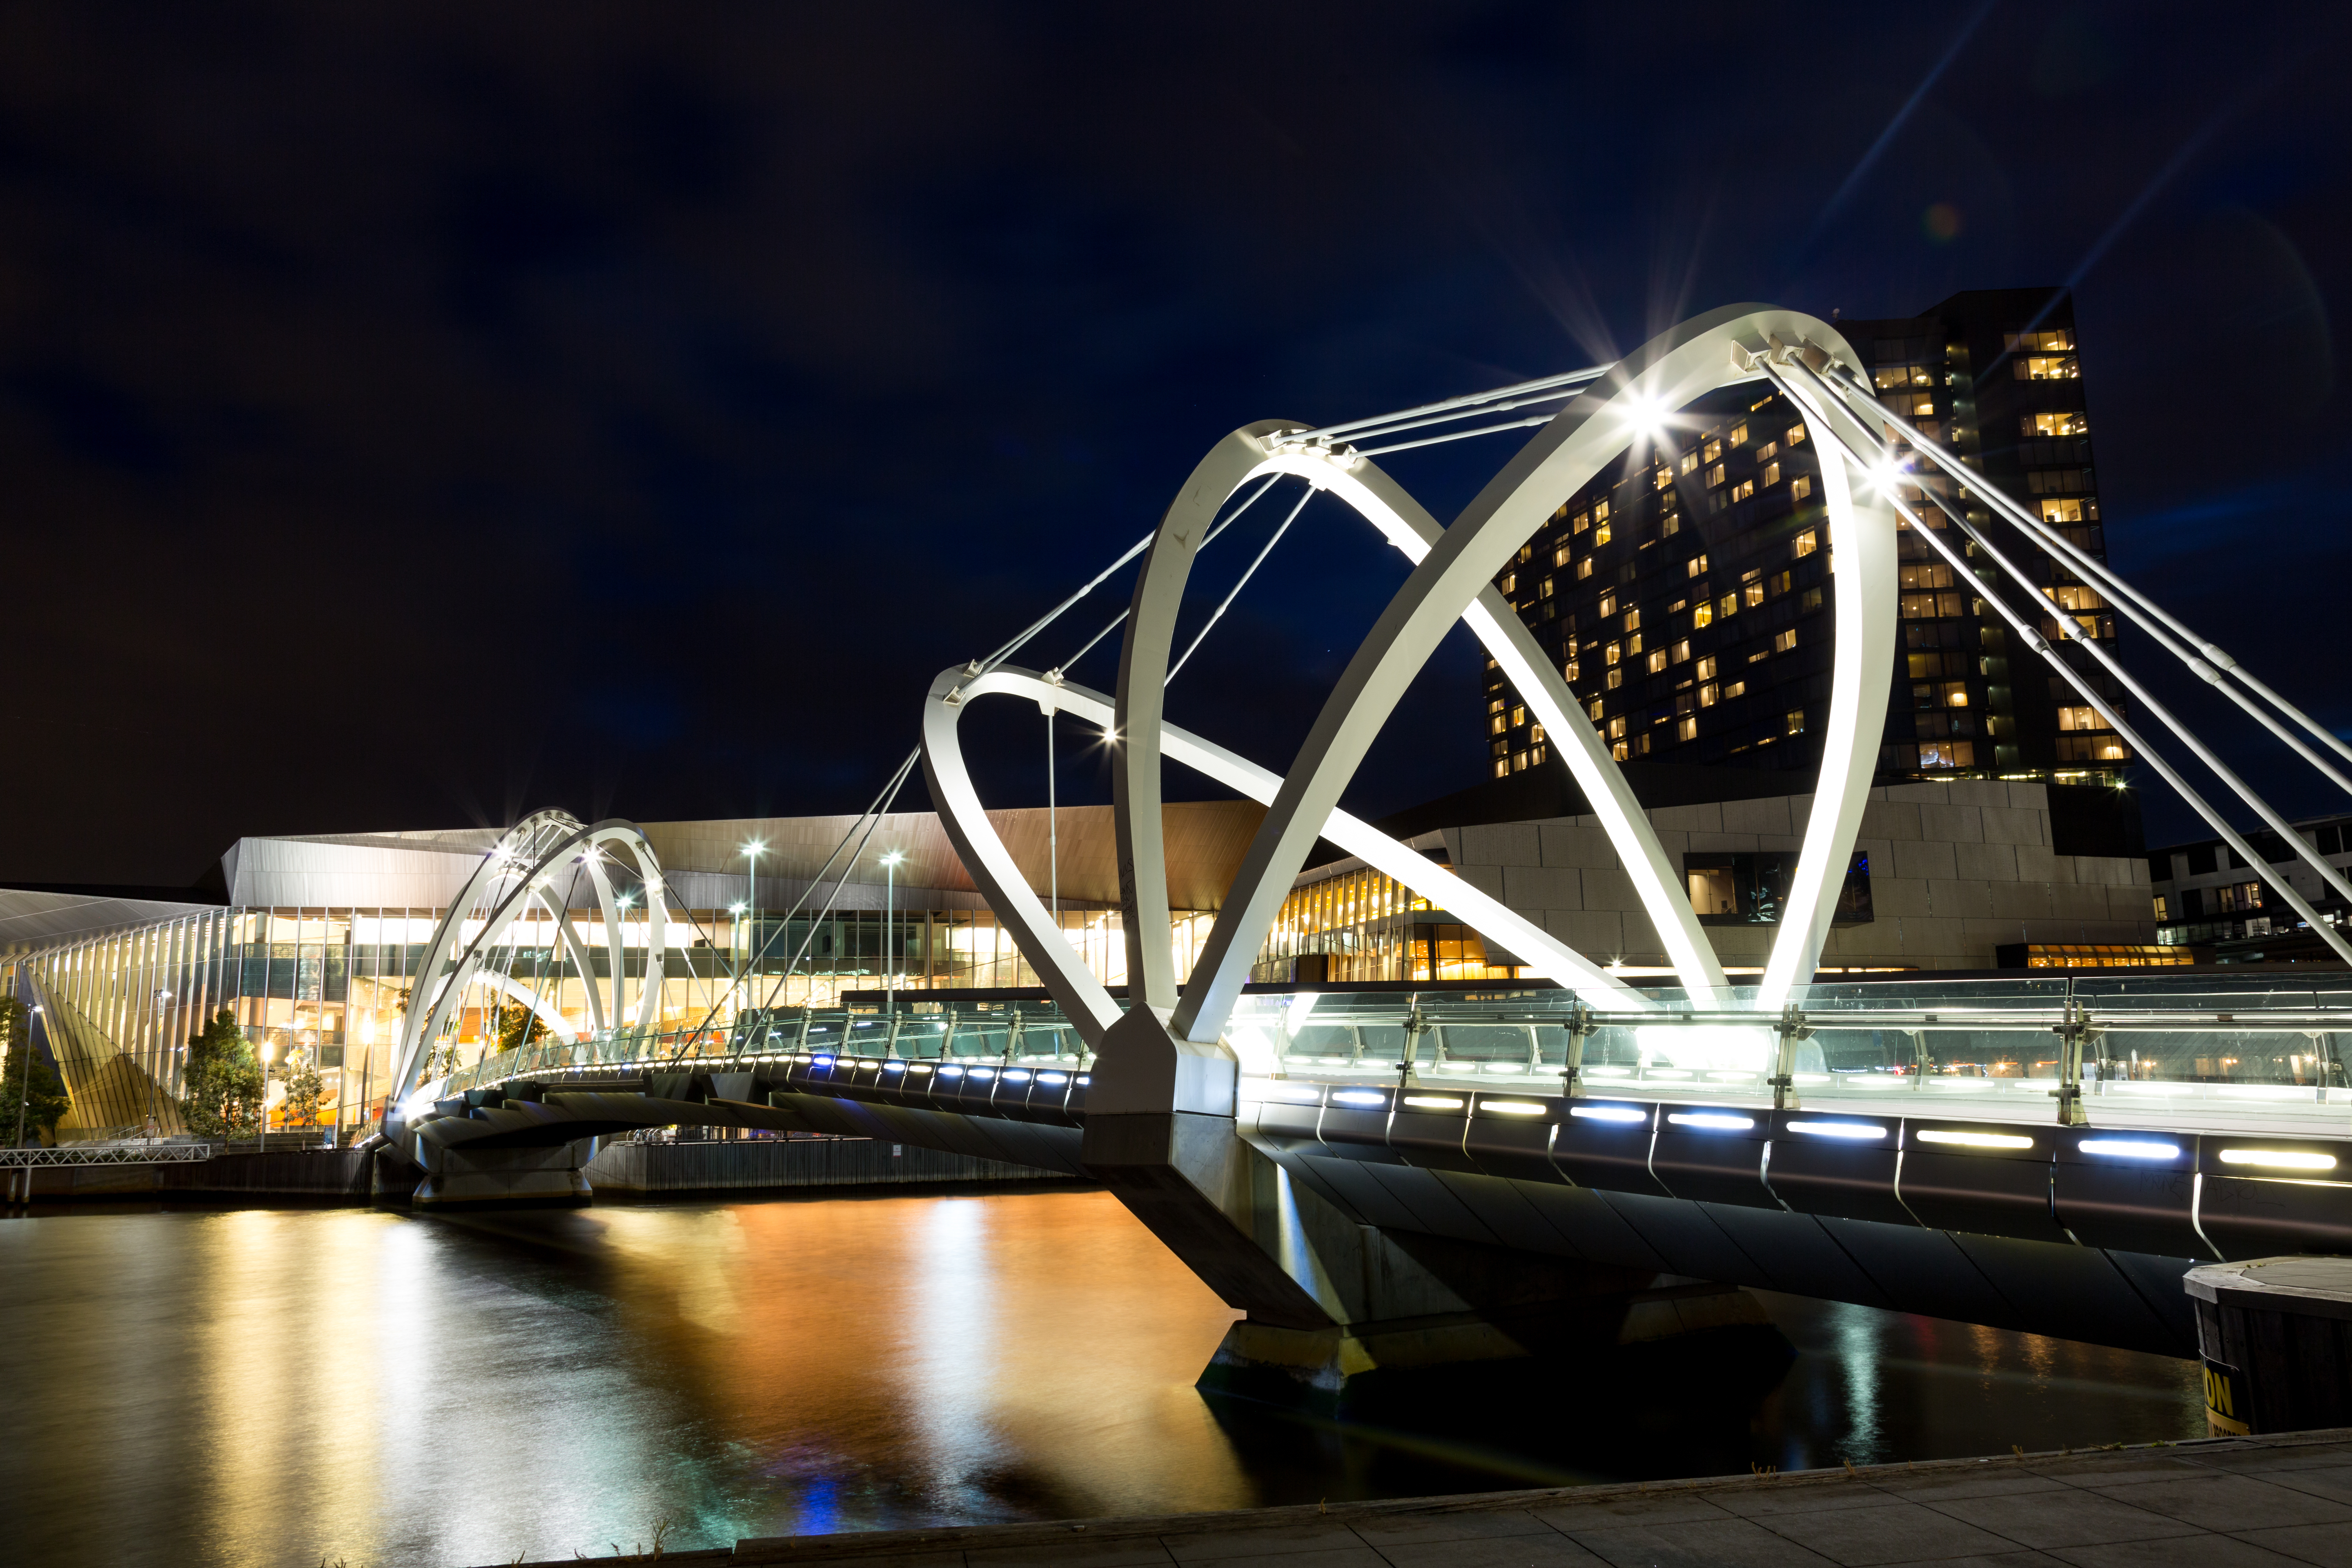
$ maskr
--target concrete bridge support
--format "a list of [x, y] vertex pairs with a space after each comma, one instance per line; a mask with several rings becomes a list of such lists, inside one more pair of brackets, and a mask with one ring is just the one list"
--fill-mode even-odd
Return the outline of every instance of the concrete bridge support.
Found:
[[1202, 1379], [1203, 1385], [1339, 1396], [1353, 1378], [1379, 1370], [1570, 1353], [1617, 1343], [1637, 1307], [1660, 1303], [1635, 1332], [1645, 1337], [1766, 1321], [1758, 1303], [1733, 1286], [1661, 1280], [1655, 1270], [1602, 1265], [1369, 1225], [1243, 1139], [1232, 1112], [1233, 1065], [1177, 1043], [1148, 1011], [1129, 1012], [1106, 1037], [1091, 1106], [1155, 1094], [1192, 1103], [1194, 1110], [1089, 1110], [1082, 1163], [1229, 1305], [1248, 1314], [1229, 1331]]

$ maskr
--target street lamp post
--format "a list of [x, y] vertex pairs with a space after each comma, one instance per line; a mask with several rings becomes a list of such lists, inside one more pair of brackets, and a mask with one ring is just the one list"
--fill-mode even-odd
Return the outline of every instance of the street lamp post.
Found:
[[10, 1042], [22, 1053], [20, 1084], [20, 1111], [15, 1143], [16, 1147], [22, 1147], [28, 1109], [29, 1079], [32, 1061], [31, 1020], [44, 1010], [37, 1004], [27, 1010], [24, 1040]]
[[905, 858], [904, 852], [894, 850], [880, 858], [886, 871], [886, 916], [883, 931], [886, 962], [885, 983], [891, 1015], [896, 1012], [896, 955], [892, 949], [895, 939], [895, 868]]
[[[751, 973], [756, 979], [758, 952], [751, 944], [757, 936], [759, 921], [756, 879], [758, 857], [764, 851], [764, 841], [751, 840], [742, 846], [741, 850], [747, 860], [747, 891], [751, 912], [750, 931], [744, 939], [744, 949]], [[745, 994], [740, 978], [737, 1003], [737, 1024], [740, 1031]]]
[[166, 1050], [161, 1037], [163, 1016], [173, 994], [170, 990], [158, 988], [153, 994], [156, 1005], [155, 1020], [158, 1035], [155, 1044], [155, 1070], [151, 1072], [151, 1093], [146, 1141], [152, 1145], [160, 1131], [160, 1074]]

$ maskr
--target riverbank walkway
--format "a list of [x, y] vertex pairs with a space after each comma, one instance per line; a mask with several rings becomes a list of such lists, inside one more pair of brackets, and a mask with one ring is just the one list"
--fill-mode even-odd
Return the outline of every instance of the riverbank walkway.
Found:
[[1162, 1517], [744, 1540], [732, 1550], [670, 1552], [660, 1560], [681, 1565], [856, 1564], [857, 1568], [1756, 1568], [1927, 1564], [1948, 1567], [2284, 1568], [2352, 1563], [2352, 1428], [2176, 1444], [1659, 1483], [1627, 1484]]

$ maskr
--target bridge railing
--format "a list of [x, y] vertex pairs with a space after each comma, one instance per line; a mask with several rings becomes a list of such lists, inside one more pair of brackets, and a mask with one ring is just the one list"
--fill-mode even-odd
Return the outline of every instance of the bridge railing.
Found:
[[[1671, 989], [1643, 991], [1643, 1011], [1595, 1012], [1564, 991], [1508, 986], [1469, 992], [1299, 992], [1244, 996], [1226, 1035], [1248, 1076], [1401, 1076], [1559, 1087], [1573, 1066], [1578, 1091], [1750, 1099], [1783, 1090], [1815, 1101], [1916, 1097], [1962, 1111], [2047, 1115], [2052, 1097], [2067, 1090], [2134, 1118], [2178, 1115], [2292, 1121], [2352, 1118], [2352, 976], [2326, 973], [2305, 980], [2053, 976], [2011, 980], [1831, 983], [1797, 991], [1786, 1014], [1758, 1013], [1748, 989], [1699, 996]], [[444, 1094], [535, 1075], [726, 1071], [805, 1056], [1030, 1061], [1084, 1059], [1083, 1045], [1070, 1021], [1050, 1002], [961, 1004], [948, 992], [911, 1000], [896, 1015], [843, 1009], [780, 1009], [748, 1015], [726, 1029], [617, 1031], [569, 1044], [549, 1041], [495, 1055], [449, 1079]]]

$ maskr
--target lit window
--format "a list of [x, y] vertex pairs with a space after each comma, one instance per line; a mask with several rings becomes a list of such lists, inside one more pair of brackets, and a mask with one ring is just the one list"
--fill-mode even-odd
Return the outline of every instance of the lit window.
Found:
[[2158, 895], [2153, 898], [2154, 916], [2155, 920], [2160, 922], [2168, 921], [2170, 918], [2166, 896]]
[[1672, 537], [1677, 533], [1681, 525], [1679, 513], [1669, 511], [1663, 515], [1660, 523], [1660, 534], [1662, 538]]
[[1718, 439], [1710, 439], [1705, 445], [1702, 456], [1703, 462], [1711, 464], [1717, 462], [1723, 451], [1723, 443]]
[[1588, 556], [1578, 563], [1576, 569], [1576, 576], [1579, 581], [1589, 579], [1592, 574], [1594, 568], [1593, 557]]
[[1696, 739], [1697, 728], [1696, 716], [1685, 716], [1679, 719], [1676, 723], [1676, 737], [1679, 742], [1689, 742]]
[[1692, 612], [1692, 622], [1694, 628], [1702, 628], [1711, 625], [1714, 619], [1714, 609], [1710, 601], [1700, 601]]
[[1801, 423], [1790, 427], [1784, 438], [1787, 445], [1793, 447], [1805, 441], [1807, 437], [1806, 428]]
[[1513, 771], [1524, 771], [1527, 765], [1528, 754], [1525, 751], [1513, 752], [1511, 763]]
[[1801, 500], [1807, 499], [1812, 492], [1812, 482], [1810, 477], [1800, 475], [1791, 481], [1790, 493], [1793, 500]]
[[1760, 605], [1765, 598], [1765, 586], [1761, 581], [1752, 581], [1745, 584], [1739, 591], [1746, 605], [1751, 607]]
[[1577, 533], [1584, 532], [1591, 525], [1591, 514], [1580, 512], [1576, 515], [1572, 521], [1571, 531]]
[[1568, 565], [1571, 556], [1571, 547], [1564, 542], [1554, 551], [1551, 563], [1556, 567]]
[[2078, 363], [2073, 355], [2053, 356], [2027, 356], [2013, 361], [2015, 378], [2034, 381], [2064, 380], [2077, 379], [2079, 375]]
[[1722, 692], [1725, 700], [1739, 698], [1745, 694], [1746, 685], [1744, 680], [1725, 683]]
[[1622, 739], [1626, 732], [1626, 720], [1622, 714], [1612, 718], [1608, 721], [1607, 732], [1609, 738], [1612, 740]]
[[1730, 430], [1727, 439], [1730, 445], [1735, 447], [1745, 445], [1748, 438], [1748, 425], [1742, 424]]
[[1612, 746], [1612, 760], [1622, 762], [1628, 759], [1631, 750], [1625, 742], [1618, 742]]
[[1641, 653], [1643, 647], [1643, 637], [1637, 634], [1628, 637], [1625, 642], [1626, 651], [1629, 655]]
[[1803, 733], [1805, 726], [1805, 716], [1802, 709], [1789, 710], [1785, 716], [1785, 733], [1791, 736]]
[[1592, 510], [1592, 514], [1596, 523], [1605, 523], [1612, 516], [1611, 504], [1606, 499], [1596, 502]]
[[[1531, 742], [1542, 742], [1545, 739], [1544, 728], [1539, 722], [1531, 726], [1529, 739]], [[1538, 749], [1536, 757], [1538, 762], [1542, 759]]]
[[1816, 552], [1818, 546], [1816, 531], [1808, 530], [1795, 536], [1792, 552], [1797, 558], [1802, 558]]
[[1752, 479], [1744, 479], [1730, 490], [1730, 500], [1735, 502], [1745, 500], [1753, 495], [1756, 489], [1756, 481]]
[[1806, 589], [1801, 599], [1801, 613], [1811, 613], [1821, 608], [1823, 602], [1823, 592], [1819, 586]]
[[2090, 704], [2077, 705], [2061, 705], [2058, 710], [2059, 727], [2062, 731], [2104, 731], [2109, 727]]
[[1554, 595], [1555, 588], [1555, 580], [1549, 576], [1541, 580], [1539, 586], [1539, 596], [1543, 598], [1549, 598]]
[[1494, 775], [1497, 779], [1507, 777], [1510, 770], [1507, 759], [1497, 759], [1493, 763]]
[[1670, 466], [1663, 464], [1653, 474], [1654, 488], [1657, 489], [1666, 489], [1673, 482], [1673, 471]]
[[1616, 613], [1617, 601], [1613, 591], [1604, 591], [1599, 601], [1598, 612], [1601, 616], [1607, 617]]
[[1712, 707], [1717, 702], [1720, 693], [1718, 686], [1712, 681], [1699, 687], [1697, 696], [1698, 705], [1703, 708]]
[[1780, 482], [1780, 467], [1777, 462], [1766, 465], [1759, 477], [1761, 483], [1768, 488]]
[[1922, 398], [1915, 401], [1911, 411], [1915, 417], [1932, 416], [1936, 411], [1932, 400]]
[[2004, 346], [2007, 351], [2071, 351], [2076, 346], [2071, 330], [2056, 329], [2024, 332], [2003, 332]]
[[2104, 597], [2089, 587], [2076, 584], [2044, 588], [2043, 592], [2062, 608], [2070, 612], [2095, 611], [2109, 607]]
[[1689, 640], [1684, 639], [1674, 644], [1672, 649], [1672, 662], [1678, 664], [1689, 660], [1691, 657], [1691, 649]]
[[1698, 659], [1695, 671], [1696, 678], [1702, 680], [1711, 680], [1717, 676], [1718, 660], [1716, 656], [1708, 656]]
[[2021, 417], [2021, 434], [2031, 437], [2080, 437], [2087, 434], [2086, 417], [2082, 411], [2043, 412]]
[[1490, 699], [1487, 710], [1491, 713], [1500, 713], [1505, 710], [1506, 704], [1505, 700], [1499, 696]]
[[1596, 547], [1609, 543], [1612, 536], [1611, 525], [1604, 521], [1596, 525], [1593, 542]]
[[1527, 715], [1524, 706], [1514, 706], [1510, 710], [1510, 723], [1512, 727], [1517, 727], [1527, 723]]
[[1498, 585], [1504, 594], [1508, 595], [1516, 592], [1516, 574], [1507, 574], [1500, 581]]
[[1771, 647], [1775, 653], [1783, 653], [1793, 650], [1797, 645], [1798, 636], [1796, 629], [1792, 627], [1782, 630], [1774, 636]]
[[1612, 668], [1606, 670], [1604, 678], [1604, 690], [1613, 690], [1619, 689], [1622, 682], [1623, 671], [1618, 668]]
[[2042, 521], [2053, 523], [2081, 523], [2084, 520], [2083, 502], [2079, 500], [2044, 500], [2039, 504]]
[[1622, 647], [1621, 642], [1612, 641], [1604, 648], [1604, 663], [1610, 666], [1615, 666], [1620, 662], [1622, 655]]
[[1695, 452], [1686, 452], [1682, 455], [1678, 467], [1681, 473], [1687, 474], [1696, 470], [1699, 461], [1698, 455]]
[[1578, 660], [1570, 659], [1563, 664], [1563, 677], [1569, 682], [1573, 683], [1580, 679], [1580, 666]]
[[1708, 558], [1704, 552], [1694, 557], [1685, 564], [1686, 577], [1695, 578], [1703, 574], [1708, 570]]
[[1663, 672], [1667, 666], [1667, 654], [1665, 648], [1652, 650], [1647, 657], [1646, 668], [1649, 673], [1654, 674]]
[[1720, 485], [1725, 482], [1727, 476], [1727, 468], [1725, 464], [1718, 463], [1708, 468], [1705, 477], [1705, 483], [1710, 487]]
[[1775, 442], [1767, 442], [1757, 449], [1755, 457], [1759, 463], [1767, 461], [1776, 457], [1779, 451], [1779, 444]]
[[1628, 607], [1624, 613], [1624, 627], [1629, 632], [1638, 630], [1641, 625], [1641, 618], [1638, 607]]
[[1489, 735], [1502, 735], [1507, 728], [1505, 719], [1501, 714], [1491, 714], [1489, 718]]

